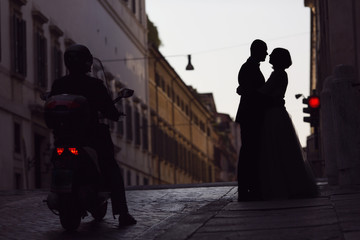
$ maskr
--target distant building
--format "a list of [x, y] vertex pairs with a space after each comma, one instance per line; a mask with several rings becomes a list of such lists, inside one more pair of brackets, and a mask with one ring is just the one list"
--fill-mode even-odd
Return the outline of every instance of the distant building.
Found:
[[238, 137], [240, 133], [239, 124], [235, 123], [228, 114], [221, 113], [217, 113], [216, 116], [215, 126], [215, 130], [219, 136], [216, 146], [219, 155], [216, 159], [217, 173], [217, 177], [216, 175], [218, 181], [236, 181], [237, 171], [237, 163], [239, 150], [240, 150]]
[[[151, 161], [148, 137], [149, 137], [148, 125], [150, 113], [149, 109], [147, 55], [147, 23], [144, 0], [121, 1], [99, 0], [63, 0], [59, 1], [37, 0], [9, 0], [0, 2], [1, 17], [0, 26], [1, 35], [0, 52], [0, 123], [2, 137], [0, 143], [0, 190], [49, 187], [51, 163], [49, 162], [51, 133], [46, 127], [43, 120], [42, 109], [43, 103], [39, 97], [42, 92], [49, 90], [53, 80], [66, 73], [62, 58], [65, 48], [74, 43], [80, 43], [88, 46], [94, 56], [102, 60], [106, 71], [106, 75], [110, 78], [109, 87], [114, 96], [119, 88], [125, 86], [135, 90], [135, 97], [120, 104], [127, 115], [125, 120], [116, 124], [111, 124], [113, 138], [117, 151], [116, 157], [123, 170], [126, 185], [151, 184]], [[143, 58], [139, 61], [131, 60], [135, 58]]]
[[156, 47], [150, 45], [149, 50], [149, 87], [151, 118], [151, 136], [153, 176], [153, 182], [163, 184], [196, 183], [222, 181], [234, 181], [236, 173], [237, 151], [240, 131], [228, 114], [218, 114], [212, 93], [199, 93], [190, 86], [186, 85]]
[[154, 174], [154, 182], [161, 184], [212, 182], [215, 180], [214, 158], [213, 147], [216, 136], [212, 126], [213, 116], [211, 112], [203, 105], [195, 91], [186, 85], [171, 66], [156, 48], [150, 46], [149, 51], [149, 86], [151, 117], [150, 125], [151, 131], [152, 163]]
[[217, 137], [214, 143], [215, 176], [215, 181], [236, 181], [238, 154], [241, 146], [240, 129], [240, 125], [234, 122], [228, 114], [220, 113], [217, 112], [216, 107], [212, 93], [200, 93], [199, 96], [201, 100], [206, 107], [213, 114], [214, 118], [212, 124]]

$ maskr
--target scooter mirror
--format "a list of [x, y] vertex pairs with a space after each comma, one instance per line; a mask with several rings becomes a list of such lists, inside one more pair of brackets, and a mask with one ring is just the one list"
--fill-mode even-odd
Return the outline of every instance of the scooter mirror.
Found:
[[113, 101], [115, 103], [119, 101], [120, 99], [124, 98], [128, 98], [132, 96], [133, 96], [134, 92], [134, 90], [126, 88], [124, 88], [120, 90], [119, 93], [118, 97]]
[[119, 97], [126, 98], [133, 96], [134, 90], [126, 88], [122, 88], [124, 89], [121, 89], [119, 93]]

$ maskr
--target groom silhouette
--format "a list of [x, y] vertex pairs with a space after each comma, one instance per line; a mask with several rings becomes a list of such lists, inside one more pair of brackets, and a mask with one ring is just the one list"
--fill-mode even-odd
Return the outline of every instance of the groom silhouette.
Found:
[[265, 84], [265, 79], [260, 69], [260, 62], [265, 61], [267, 54], [267, 46], [264, 41], [257, 39], [252, 42], [250, 49], [250, 56], [246, 62], [241, 67], [238, 76], [238, 85], [237, 92], [241, 97], [235, 121], [240, 124], [241, 132], [241, 138], [242, 144], [239, 155], [238, 168], [238, 201], [260, 200], [258, 172], [258, 155], [260, 141], [262, 121], [264, 110], [264, 103], [261, 94], [256, 91]]

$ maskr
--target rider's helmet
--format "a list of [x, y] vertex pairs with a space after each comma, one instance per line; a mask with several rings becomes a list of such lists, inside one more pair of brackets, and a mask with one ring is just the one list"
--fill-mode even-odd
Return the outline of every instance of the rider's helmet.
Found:
[[78, 44], [74, 44], [67, 48], [64, 54], [64, 59], [65, 65], [71, 74], [72, 73], [86, 73], [91, 71], [91, 67], [93, 63], [93, 57], [90, 52], [88, 48], [86, 46]]

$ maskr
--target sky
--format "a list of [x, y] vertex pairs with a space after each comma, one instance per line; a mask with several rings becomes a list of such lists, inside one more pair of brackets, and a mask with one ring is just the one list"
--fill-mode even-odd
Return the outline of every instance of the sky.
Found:
[[[159, 49], [170, 64], [186, 84], [194, 87], [200, 93], [212, 92], [218, 112], [228, 113], [234, 120], [240, 98], [236, 93], [238, 72], [242, 64], [246, 61], [250, 54], [250, 43], [256, 39], [262, 39], [267, 43], [269, 55], [275, 47], [282, 47], [288, 49], [292, 57], [293, 65], [287, 70], [289, 81], [287, 91], [285, 96], [286, 108], [292, 119], [302, 145], [306, 147], [306, 138], [310, 133], [309, 124], [303, 122], [304, 114], [302, 110], [304, 106], [301, 99], [296, 99], [294, 94], [302, 94], [307, 97], [310, 91], [309, 87], [310, 71], [310, 9], [304, 6], [304, 0], [146, 0], [146, 11], [149, 18], [157, 27], [162, 44]], [[266, 80], [270, 75], [272, 70], [268, 56], [265, 61], [261, 63], [261, 69]], [[195, 70], [186, 72], [187, 59], [187, 54], [191, 54], [191, 60]]]

